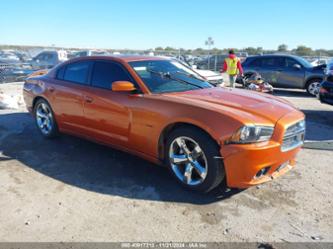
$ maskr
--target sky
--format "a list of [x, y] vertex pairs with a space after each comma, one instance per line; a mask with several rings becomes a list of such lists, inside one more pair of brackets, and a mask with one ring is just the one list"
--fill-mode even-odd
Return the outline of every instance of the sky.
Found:
[[333, 49], [333, 35], [330, 30], [333, 0], [202, 0], [37, 0], [0, 0], [0, 44], [57, 46], [64, 47], [127, 49], [149, 49], [157, 46], [192, 49], [205, 46], [205, 41], [210, 35], [214, 41], [214, 47], [223, 48], [263, 47], [265, 49], [276, 49], [279, 44], [286, 43], [291, 50], [299, 45], [304, 45], [317, 49]]

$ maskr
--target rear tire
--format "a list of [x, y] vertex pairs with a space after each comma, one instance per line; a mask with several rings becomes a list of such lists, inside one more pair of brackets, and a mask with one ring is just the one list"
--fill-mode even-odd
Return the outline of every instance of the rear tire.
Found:
[[219, 148], [215, 141], [207, 134], [196, 128], [192, 127], [181, 127], [183, 128], [178, 128], [169, 134], [165, 148], [165, 161], [172, 174], [179, 183], [186, 188], [194, 191], [203, 192], [209, 192], [220, 184], [225, 179], [225, 172], [223, 162], [220, 155]]
[[34, 112], [35, 122], [38, 129], [42, 135], [46, 138], [53, 138], [59, 135], [58, 127], [55, 118], [54, 114], [51, 107], [47, 101], [43, 99], [39, 99], [36, 103], [34, 107]]

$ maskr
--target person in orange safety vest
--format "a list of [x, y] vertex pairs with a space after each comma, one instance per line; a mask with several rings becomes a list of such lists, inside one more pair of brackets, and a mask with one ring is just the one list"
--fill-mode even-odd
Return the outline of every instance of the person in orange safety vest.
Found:
[[231, 50], [230, 49], [228, 58], [226, 58], [223, 65], [223, 69], [221, 70], [221, 74], [222, 73], [226, 72], [229, 76], [229, 81], [230, 87], [234, 88], [235, 84], [236, 78], [238, 74], [243, 75], [243, 69], [241, 65], [240, 59], [235, 55], [234, 50]]

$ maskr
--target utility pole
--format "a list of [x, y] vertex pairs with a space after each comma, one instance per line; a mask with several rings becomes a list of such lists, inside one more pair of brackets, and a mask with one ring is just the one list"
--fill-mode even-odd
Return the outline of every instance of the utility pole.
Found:
[[215, 45], [214, 44], [214, 41], [212, 37], [207, 37], [209, 38], [205, 41], [205, 45], [208, 46], [208, 69], [210, 69], [210, 54], [211, 46]]

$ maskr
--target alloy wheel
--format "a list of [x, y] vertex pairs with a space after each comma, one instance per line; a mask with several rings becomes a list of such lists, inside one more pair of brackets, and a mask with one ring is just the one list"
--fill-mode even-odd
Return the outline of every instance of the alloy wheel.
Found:
[[208, 164], [207, 159], [204, 152], [196, 141], [188, 137], [181, 136], [174, 139], [171, 144], [169, 150], [169, 160], [171, 164], [171, 168], [177, 178], [185, 184], [192, 186], [200, 185], [205, 179], [207, 175], [208, 169]]
[[52, 113], [50, 109], [46, 104], [42, 102], [42, 103], [39, 104], [36, 109], [36, 119], [37, 125], [42, 133], [45, 135], [49, 135], [51, 133], [53, 126], [53, 118]]
[[308, 89], [309, 93], [314, 96], [317, 96], [319, 94], [320, 82], [311, 82], [313, 83], [309, 84]]

